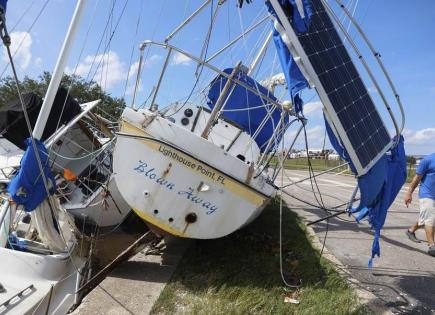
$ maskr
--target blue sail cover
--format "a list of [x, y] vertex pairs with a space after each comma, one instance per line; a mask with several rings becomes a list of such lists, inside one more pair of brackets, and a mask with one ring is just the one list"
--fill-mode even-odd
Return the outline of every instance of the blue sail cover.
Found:
[[[360, 203], [357, 208], [353, 209], [351, 213], [358, 213], [356, 217], [357, 222], [367, 217], [370, 224], [375, 233], [373, 242], [371, 259], [369, 261], [369, 267], [371, 267], [374, 256], [380, 256], [380, 247], [379, 242], [380, 236], [380, 232], [385, 222], [388, 210], [391, 205], [397, 196], [406, 180], [407, 175], [406, 168], [406, 156], [404, 148], [404, 139], [401, 135], [398, 145], [392, 148], [390, 152], [381, 157], [373, 167], [365, 174], [358, 178], [358, 185], [360, 193]], [[328, 136], [332, 145], [342, 159], [348, 162], [353, 172], [357, 173], [346, 151], [339, 141], [336, 137], [325, 118], [325, 124]]]
[[[8, 187], [8, 191], [12, 198], [16, 203], [24, 206], [25, 211], [29, 212], [34, 210], [47, 196], [46, 190], [44, 184], [32, 144], [32, 139], [28, 138], [26, 141], [27, 148], [20, 163], [20, 169], [18, 173], [11, 181]], [[44, 175], [47, 180], [51, 194], [55, 193], [56, 187], [55, 180], [50, 170], [47, 150], [42, 142], [36, 139], [34, 139], [42, 165], [43, 165]]]
[[[367, 217], [370, 224], [375, 233], [373, 242], [371, 259], [369, 261], [369, 267], [371, 267], [374, 256], [380, 256], [380, 247], [379, 242], [380, 236], [380, 232], [385, 222], [388, 210], [391, 205], [397, 196], [406, 180], [407, 175], [406, 166], [406, 156], [404, 148], [404, 139], [401, 135], [398, 145], [392, 148], [388, 153], [384, 154], [368, 172], [358, 178], [358, 185], [360, 193], [360, 202], [359, 206], [350, 212], [359, 214], [355, 217], [357, 222]], [[356, 174], [356, 170], [347, 152], [333, 132], [325, 118], [325, 125], [330, 142], [342, 159], [348, 162], [353, 173]]]
[[398, 145], [391, 149], [389, 154], [387, 154], [380, 160], [376, 164], [370, 171], [358, 179], [358, 184], [360, 189], [361, 200], [359, 206], [352, 212], [359, 212], [356, 220], [358, 221], [366, 217], [375, 233], [372, 248], [372, 255], [369, 261], [369, 267], [371, 267], [374, 256], [380, 256], [380, 247], [379, 242], [380, 236], [380, 232], [385, 222], [388, 210], [391, 205], [397, 196], [406, 180], [407, 175], [406, 166], [406, 156], [404, 148], [404, 139], [401, 135]]
[[5, 13], [6, 13], [7, 5], [7, 1], [9, 0], [0, 0], [0, 10], [4, 11], [2, 12]]
[[[277, 30], [274, 26], [273, 31], [273, 37], [279, 59], [287, 84], [296, 112], [302, 112], [303, 107], [303, 103], [300, 97], [299, 92], [309, 86], [307, 81], [301, 72], [286, 44], [287, 39], [282, 38], [286, 36], [283, 30]], [[310, 2], [307, 0], [301, 0], [304, 12], [304, 17], [302, 17], [301, 13], [298, 9], [297, 4], [297, 0], [278, 0], [284, 11], [289, 18], [291, 23], [297, 32], [302, 33], [307, 32], [312, 13], [312, 8]], [[266, 4], [271, 15], [280, 23], [275, 11], [268, 0]]]
[[[268, 101], [256, 94], [248, 90], [244, 87], [237, 84], [230, 89], [231, 93], [228, 97], [224, 108], [223, 117], [236, 123], [245, 131], [252, 136], [260, 125], [263, 120], [268, 114], [268, 110], [271, 110], [273, 106]], [[275, 107], [270, 117], [255, 139], [254, 139], [262, 152], [263, 152], [281, 118], [281, 111]], [[208, 106], [212, 109], [215, 105], [228, 79], [220, 75], [212, 81], [210, 87], [208, 94]], [[275, 101], [277, 100], [271, 92], [259, 83], [242, 71], [238, 71], [235, 78], [249, 86], [255, 90]], [[231, 68], [223, 70], [225, 73], [229, 74], [234, 70]], [[288, 123], [288, 115], [286, 115], [285, 122]], [[242, 111], [230, 111], [239, 109]], [[260, 107], [267, 104], [267, 107]]]

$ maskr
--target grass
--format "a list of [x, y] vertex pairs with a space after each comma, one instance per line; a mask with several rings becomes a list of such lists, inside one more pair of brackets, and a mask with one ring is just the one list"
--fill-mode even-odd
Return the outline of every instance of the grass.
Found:
[[[342, 164], [344, 164], [344, 162], [340, 160], [335, 160], [315, 159], [310, 160], [314, 171], [324, 171], [333, 168]], [[296, 158], [294, 159], [288, 159], [284, 161], [284, 167], [287, 169], [304, 169], [308, 170], [308, 165], [307, 158]], [[333, 171], [335, 172], [341, 172], [347, 170], [348, 166], [344, 166]]]
[[302, 279], [303, 285], [299, 292], [300, 305], [284, 303], [284, 296], [289, 293], [284, 290], [279, 271], [279, 205], [275, 200], [259, 218], [247, 227], [224, 238], [197, 242], [186, 254], [178, 266], [171, 280], [166, 286], [153, 308], [151, 314], [367, 314], [367, 310], [359, 305], [354, 292], [343, 278], [339, 276], [330, 262], [319, 257], [319, 252], [313, 248], [302, 222], [296, 214], [288, 210], [284, 211], [283, 232], [284, 271], [289, 279]]
[[[311, 159], [311, 164], [314, 171], [324, 171], [335, 167], [340, 165], [344, 163], [343, 161], [339, 160], [338, 161], [334, 160], [315, 159]], [[284, 161], [284, 168], [292, 170], [308, 170], [308, 163], [306, 158], [297, 158], [293, 159], [289, 159]], [[406, 182], [409, 183], [415, 175], [415, 166], [411, 167], [408, 163], [407, 178]], [[347, 166], [343, 166], [331, 172], [342, 172], [345, 174], [351, 174], [350, 170], [347, 170]]]

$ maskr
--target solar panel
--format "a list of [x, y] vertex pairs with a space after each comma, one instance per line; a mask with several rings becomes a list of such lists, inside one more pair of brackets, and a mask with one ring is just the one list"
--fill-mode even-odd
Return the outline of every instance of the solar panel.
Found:
[[327, 112], [333, 111], [336, 115], [329, 115], [342, 140], [348, 152], [355, 154], [359, 161], [359, 173], [364, 173], [382, 153], [384, 153], [391, 143], [391, 138], [361, 78], [329, 16], [320, 0], [311, 0], [313, 14], [308, 32], [299, 35], [294, 31], [309, 61], [325, 92], [319, 93]]

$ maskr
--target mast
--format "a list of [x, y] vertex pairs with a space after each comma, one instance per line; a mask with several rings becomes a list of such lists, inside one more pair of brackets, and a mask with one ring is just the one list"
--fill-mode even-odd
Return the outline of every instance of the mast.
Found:
[[60, 84], [66, 64], [75, 36], [77, 32], [81, 17], [83, 16], [84, 9], [88, 0], [78, 0], [73, 16], [60, 53], [47, 91], [37, 120], [32, 135], [36, 139], [41, 139], [53, 104], [53, 102]]

